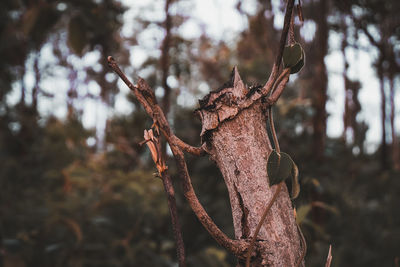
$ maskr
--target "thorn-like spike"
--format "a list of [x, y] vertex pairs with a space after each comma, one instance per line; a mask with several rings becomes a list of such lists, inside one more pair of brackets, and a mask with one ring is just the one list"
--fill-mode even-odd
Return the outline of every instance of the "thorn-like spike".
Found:
[[242, 80], [239, 73], [237, 66], [234, 66], [232, 73], [233, 73], [233, 85], [235, 86], [238, 82], [242, 82]]
[[232, 80], [231, 80], [233, 87], [233, 92], [236, 96], [237, 97], [241, 97], [245, 95], [246, 93], [246, 87], [243, 82], [240, 76], [237, 66], [235, 66], [232, 71]]

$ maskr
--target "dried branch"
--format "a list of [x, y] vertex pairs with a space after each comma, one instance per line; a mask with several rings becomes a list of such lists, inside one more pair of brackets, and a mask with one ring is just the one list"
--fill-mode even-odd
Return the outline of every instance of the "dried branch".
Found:
[[246, 261], [246, 267], [250, 267], [250, 260], [251, 256], [254, 246], [256, 239], [260, 230], [269, 211], [276, 200], [281, 190], [283, 183], [282, 181], [277, 187], [275, 192], [272, 198], [269, 202], [257, 226], [253, 236], [250, 243], [249, 248], [247, 252]]
[[173, 228], [174, 236], [177, 248], [177, 254], [179, 265], [179, 267], [186, 267], [185, 256], [185, 251], [183, 239], [182, 234], [181, 226], [179, 222], [178, 217], [174, 189], [172, 183], [171, 177], [169, 175], [168, 171], [164, 171], [166, 172], [161, 173], [161, 178], [163, 182], [164, 188], [168, 198], [168, 205], [171, 216], [171, 219]]
[[326, 262], [325, 267], [329, 267], [331, 266], [332, 258], [332, 252], [331, 254], [332, 245], [330, 245], [329, 248], [328, 254]]
[[176, 143], [180, 149], [186, 152], [196, 156], [203, 156], [207, 154], [203, 147], [195, 147], [187, 144], [176, 136], [174, 135], [171, 136], [171, 137]]
[[[123, 72], [122, 72], [114, 58], [110, 56], [108, 58], [108, 64], [119, 76], [124, 82], [134, 93], [136, 97], [144, 108], [148, 115], [154, 119], [153, 111], [151, 103], [155, 104], [157, 103], [152, 91], [148, 86], [147, 83], [142, 84], [142, 87], [132, 84]], [[194, 147], [187, 144], [176, 136], [170, 131], [170, 136], [176, 143], [181, 149], [187, 152], [196, 156], [202, 156], [206, 154], [206, 151], [201, 147]], [[138, 84], [144, 79], [139, 78]], [[148, 99], [146, 101], [145, 95], [148, 95]], [[162, 113], [164, 118], [165, 119], [164, 113]], [[142, 89], [145, 87], [147, 89]]]
[[296, 223], [297, 228], [301, 238], [302, 246], [302, 253], [296, 264], [296, 267], [300, 266], [304, 259], [307, 251], [307, 246], [305, 238], [303, 232], [302, 232], [300, 227], [299, 224]]
[[116, 61], [111, 56], [107, 58], [109, 66], [118, 74], [128, 87], [132, 90], [139, 101], [143, 106], [148, 114], [159, 128], [169, 144], [174, 157], [177, 164], [179, 175], [180, 176], [184, 195], [198, 219], [210, 234], [219, 244], [238, 257], [243, 257], [245, 251], [247, 247], [247, 242], [237, 240], [233, 240], [229, 238], [220, 230], [207, 213], [199, 201], [193, 188], [182, 150], [183, 145], [183, 141], [178, 141], [179, 139], [174, 135], [164, 114], [160, 107], [157, 103], [154, 94], [149, 86], [143, 79], [139, 78], [137, 85], [133, 85], [120, 69]]
[[284, 69], [276, 81], [275, 84], [274, 88], [272, 92], [271, 96], [269, 96], [267, 100], [269, 105], [271, 106], [278, 100], [284, 89], [289, 79], [290, 73], [290, 68], [285, 68], [287, 69]]
[[174, 188], [173, 188], [171, 179], [169, 175], [167, 166], [166, 166], [164, 158], [161, 151], [161, 145], [160, 141], [158, 137], [154, 135], [152, 129], [148, 130], [150, 131], [145, 130], [144, 133], [145, 142], [149, 149], [151, 153], [152, 158], [158, 170], [160, 176], [163, 182], [164, 189], [167, 195], [168, 203], [168, 207], [170, 212], [173, 230], [175, 240], [177, 249], [177, 256], [179, 264], [179, 267], [186, 267], [185, 256], [184, 242], [183, 241], [182, 232], [178, 217], [177, 210]]

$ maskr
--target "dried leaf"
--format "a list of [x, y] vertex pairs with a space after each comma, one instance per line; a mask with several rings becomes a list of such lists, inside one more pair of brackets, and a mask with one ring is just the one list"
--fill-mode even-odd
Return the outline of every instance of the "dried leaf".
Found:
[[306, 217], [311, 210], [312, 206], [309, 204], [305, 205], [303, 205], [298, 208], [296, 214], [296, 220], [297, 224], [301, 224], [301, 223]]

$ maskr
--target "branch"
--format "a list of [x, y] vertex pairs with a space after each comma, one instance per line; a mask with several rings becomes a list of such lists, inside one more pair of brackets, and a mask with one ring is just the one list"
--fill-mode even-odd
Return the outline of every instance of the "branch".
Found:
[[254, 234], [251, 240], [248, 251], [247, 250], [246, 263], [246, 267], [250, 267], [250, 260], [251, 256], [254, 246], [256, 239], [260, 230], [269, 211], [276, 200], [281, 189], [283, 184], [283, 182], [281, 182], [277, 187], [277, 188], [272, 198], [269, 202], [257, 226]]
[[177, 254], [179, 265], [179, 267], [186, 267], [185, 256], [185, 251], [183, 239], [182, 234], [181, 226], [178, 219], [176, 203], [175, 195], [174, 190], [171, 179], [171, 178], [166, 170], [161, 174], [161, 178], [163, 182], [164, 188], [168, 198], [168, 205], [171, 216], [172, 225], [177, 248]]
[[290, 68], [285, 68], [278, 78], [275, 83], [273, 88], [272, 93], [268, 98], [267, 100], [269, 105], [271, 106], [278, 100], [282, 93], [289, 79], [290, 73]]
[[267, 82], [264, 86], [262, 90], [262, 95], [267, 95], [270, 91], [278, 75], [279, 68], [282, 60], [283, 52], [285, 46], [288, 33], [290, 25], [294, 3], [294, 0], [288, 0], [286, 8], [286, 10], [283, 29], [281, 35], [279, 47], [277, 56], [276, 57], [271, 73]]
[[[148, 115], [154, 119], [154, 113], [152, 105], [156, 105], [157, 102], [153, 93], [151, 89], [147, 84], [148, 83], [143, 83], [143, 79], [139, 79], [138, 83], [142, 83], [141, 87], [140, 84], [136, 85], [132, 84], [126, 76], [121, 70], [113, 57], [109, 56], [108, 59], [108, 65], [112, 68], [114, 72], [118, 74], [119, 76], [124, 82], [134, 93], [136, 97], [144, 108]], [[194, 147], [187, 144], [176, 136], [170, 131], [171, 138], [175, 141], [180, 148], [185, 151], [196, 156], [202, 156], [206, 154], [206, 151], [201, 147]], [[165, 118], [164, 114], [161, 110], [164, 118]], [[147, 100], [145, 96], [147, 96]]]
[[143, 79], [139, 78], [137, 85], [133, 85], [120, 69], [118, 66], [116, 61], [109, 55], [108, 60], [109, 66], [118, 74], [128, 87], [132, 90], [139, 101], [143, 106], [148, 114], [159, 128], [169, 144], [177, 165], [179, 175], [181, 179], [184, 195], [198, 219], [210, 234], [219, 244], [238, 257], [242, 256], [247, 247], [247, 242], [237, 240], [233, 240], [229, 238], [220, 230], [207, 213], [199, 201], [193, 188], [181, 147], [185, 147], [183, 141], [177, 141], [179, 140], [173, 133], [163, 112], [157, 103], [154, 94], [148, 84]]
[[171, 137], [181, 150], [196, 156], [202, 156], [206, 155], [206, 151], [202, 148], [204, 147], [195, 147], [188, 144], [187, 144], [175, 135], [172, 135]]
[[145, 140], [144, 141], [148, 147], [151, 153], [152, 158], [158, 170], [160, 176], [163, 182], [164, 189], [167, 195], [168, 203], [168, 207], [170, 212], [173, 230], [175, 242], [176, 242], [177, 256], [179, 264], [179, 267], [186, 267], [185, 256], [184, 242], [183, 241], [182, 232], [178, 217], [176, 203], [175, 194], [171, 179], [168, 173], [168, 168], [165, 163], [159, 137], [157, 133], [153, 134], [153, 130], [151, 128], [149, 131], [145, 130], [144, 135]]
[[329, 248], [328, 254], [326, 262], [325, 267], [329, 267], [331, 266], [332, 258], [332, 252], [331, 254], [332, 245], [330, 245]]

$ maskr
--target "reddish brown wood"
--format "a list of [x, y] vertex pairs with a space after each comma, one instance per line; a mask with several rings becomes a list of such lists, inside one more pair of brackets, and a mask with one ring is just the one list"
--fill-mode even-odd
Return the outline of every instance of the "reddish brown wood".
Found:
[[[260, 99], [248, 108], [241, 108], [239, 103], [244, 103], [243, 99], [249, 94], [235, 67], [230, 85], [226, 88], [212, 92], [201, 101], [201, 106], [198, 112], [203, 122], [202, 137], [207, 146], [210, 157], [214, 160], [221, 171], [228, 189], [232, 211], [236, 239], [242, 239], [247, 240], [252, 237], [265, 208], [273, 196], [275, 189], [269, 186], [266, 168], [268, 156], [272, 149], [267, 132], [267, 116], [265, 106]], [[284, 186], [265, 221], [260, 231], [256, 248], [257, 252], [251, 266], [294, 266], [301, 254], [300, 238], [295, 222], [292, 205], [285, 185]], [[244, 262], [240, 262], [240, 266], [244, 266]]]

